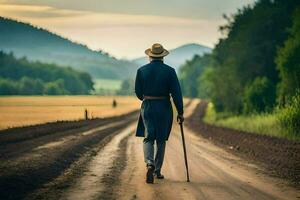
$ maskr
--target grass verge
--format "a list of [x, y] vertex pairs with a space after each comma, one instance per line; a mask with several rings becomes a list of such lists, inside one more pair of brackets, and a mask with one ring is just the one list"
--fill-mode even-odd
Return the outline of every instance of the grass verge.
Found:
[[204, 122], [210, 124], [214, 125], [233, 129], [247, 132], [260, 134], [273, 136], [278, 137], [286, 138], [291, 140], [295, 140], [300, 139], [300, 137], [293, 135], [288, 134], [287, 132], [282, 129], [278, 120], [277, 112], [271, 113], [258, 114], [246, 115], [239, 115], [235, 116], [225, 113], [216, 113], [212, 103], [209, 103], [206, 112], [204, 119], [203, 118]]

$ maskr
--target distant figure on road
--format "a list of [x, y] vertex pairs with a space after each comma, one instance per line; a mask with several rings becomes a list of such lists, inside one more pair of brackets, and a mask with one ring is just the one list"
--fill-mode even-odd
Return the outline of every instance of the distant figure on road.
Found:
[[[161, 173], [161, 168], [163, 164], [165, 150], [166, 140], [168, 140], [172, 126], [173, 116], [172, 106], [170, 100], [170, 93], [172, 97], [178, 113], [177, 119], [180, 123], [184, 121], [183, 112], [183, 100], [180, 85], [175, 70], [163, 62], [163, 57], [170, 53], [159, 44], [153, 44], [151, 48], [147, 49], [145, 52], [149, 57], [150, 63], [140, 67], [137, 71], [135, 83], [135, 91], [136, 95], [142, 102], [136, 135], [138, 137], [144, 137], [143, 143], [144, 157], [147, 166], [146, 181], [148, 183], [154, 183], [154, 177], [161, 179], [165, 178]], [[154, 157], [154, 144], [156, 141], [156, 151]]]
[[113, 100], [112, 107], [115, 108], [117, 107], [117, 102], [114, 98]]

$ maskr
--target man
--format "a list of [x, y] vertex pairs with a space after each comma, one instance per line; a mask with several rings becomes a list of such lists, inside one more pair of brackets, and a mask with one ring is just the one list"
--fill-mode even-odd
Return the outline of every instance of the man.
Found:
[[[163, 164], [166, 141], [168, 138], [172, 127], [173, 115], [172, 106], [170, 100], [170, 94], [178, 112], [177, 121], [182, 122], [184, 121], [183, 112], [183, 103], [181, 89], [175, 70], [171, 67], [163, 63], [163, 57], [170, 53], [159, 44], [153, 44], [151, 48], [148, 49], [144, 52], [150, 57], [150, 63], [140, 67], [137, 71], [135, 83], [135, 92], [137, 97], [142, 101], [141, 110], [136, 133], [136, 137], [144, 137], [143, 143], [144, 157], [147, 166], [146, 183], [154, 183], [154, 177], [161, 179], [165, 178], [161, 173], [161, 168]], [[154, 156], [154, 144], [156, 141], [156, 151]]]

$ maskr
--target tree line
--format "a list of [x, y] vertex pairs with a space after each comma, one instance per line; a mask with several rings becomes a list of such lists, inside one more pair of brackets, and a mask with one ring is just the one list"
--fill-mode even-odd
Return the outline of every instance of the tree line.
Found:
[[213, 103], [216, 111], [230, 113], [233, 115], [240, 114], [246, 114], [268, 112], [272, 112], [277, 108], [282, 108], [282, 114], [287, 107], [292, 107], [294, 114], [289, 113], [290, 120], [295, 120], [289, 124], [300, 127], [300, 99], [299, 95], [300, 83], [300, 2], [292, 0], [260, 0], [251, 5], [240, 9], [234, 14], [230, 16], [224, 15], [227, 23], [219, 28], [223, 36], [219, 41], [211, 54], [202, 56], [197, 56], [181, 67], [179, 76], [182, 84], [183, 92], [186, 96], [210, 99]]
[[88, 73], [75, 71], [74, 69], [67, 67], [60, 67], [54, 64], [50, 64], [42, 63], [38, 61], [34, 62], [28, 61], [27, 57], [20, 58], [16, 58], [13, 53], [6, 53], [0, 50], [0, 95], [44, 95], [42, 94], [51, 95], [63, 95], [72, 94], [76, 95], [83, 94], [89, 94], [93, 89], [94, 91], [93, 84], [91, 77]]

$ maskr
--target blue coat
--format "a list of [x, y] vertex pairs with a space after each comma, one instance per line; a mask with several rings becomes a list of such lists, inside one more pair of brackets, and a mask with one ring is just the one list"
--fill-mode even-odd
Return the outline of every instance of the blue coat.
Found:
[[[183, 114], [183, 103], [181, 90], [180, 86], [175, 70], [171, 67], [163, 63], [163, 61], [158, 60], [154, 60], [150, 62], [150, 63], [139, 68], [137, 71], [135, 83], [135, 92], [137, 97], [142, 101], [141, 110], [138, 122], [136, 133], [136, 137], [145, 137], [153, 140], [162, 141], [168, 140], [172, 126], [173, 119], [173, 115], [172, 106], [170, 100], [170, 94], [176, 107], [178, 114]], [[168, 97], [165, 99], [143, 100], [143, 96], [163, 96]]]

